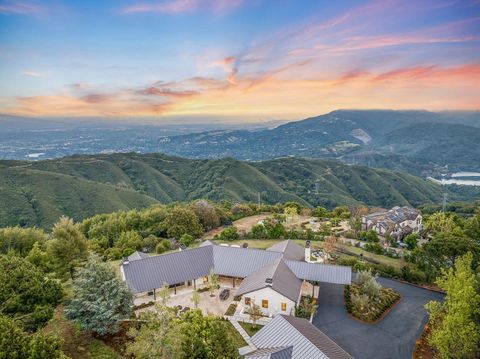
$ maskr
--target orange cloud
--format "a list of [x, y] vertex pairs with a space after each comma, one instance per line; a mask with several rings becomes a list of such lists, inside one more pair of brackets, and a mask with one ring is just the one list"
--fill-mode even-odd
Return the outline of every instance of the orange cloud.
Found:
[[420, 66], [399, 68], [379, 73], [366, 71], [359, 69], [337, 76], [330, 75], [326, 72], [311, 74], [307, 80], [295, 76], [301, 70], [309, 72], [311, 63], [305, 62], [283, 67], [267, 73], [238, 75], [234, 86], [225, 81], [207, 78], [193, 78], [175, 83], [160, 83], [137, 90], [129, 89], [105, 94], [101, 93], [23, 97], [18, 98], [5, 112], [20, 115], [49, 116], [126, 116], [179, 115], [190, 116], [203, 115], [232, 116], [248, 118], [277, 118], [292, 119], [306, 117], [339, 108], [381, 108], [404, 109], [418, 108], [432, 110], [457, 109], [479, 109], [480, 99], [480, 64], [471, 64], [451, 67], [429, 66]]

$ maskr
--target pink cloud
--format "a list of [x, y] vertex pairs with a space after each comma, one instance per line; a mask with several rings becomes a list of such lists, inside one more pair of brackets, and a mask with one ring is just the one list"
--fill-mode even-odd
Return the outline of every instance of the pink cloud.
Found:
[[4, 14], [6, 15], [10, 14], [17, 15], [42, 15], [47, 11], [44, 7], [34, 3], [29, 2], [15, 1], [8, 1], [0, 5], [0, 14]]
[[205, 9], [218, 14], [224, 14], [242, 5], [243, 0], [168, 0], [164, 1], [158, 2], [141, 3], [125, 7], [120, 9], [120, 13], [126, 14], [145, 13], [181, 14]]

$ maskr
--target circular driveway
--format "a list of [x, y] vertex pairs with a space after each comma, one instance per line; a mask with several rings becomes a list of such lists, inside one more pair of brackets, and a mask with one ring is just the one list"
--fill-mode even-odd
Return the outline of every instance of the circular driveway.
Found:
[[365, 324], [351, 318], [346, 311], [344, 303], [343, 285], [321, 283], [317, 311], [312, 323], [327, 335], [356, 359], [411, 359], [415, 343], [422, 332], [423, 328], [427, 321], [427, 314], [424, 305], [431, 300], [443, 300], [443, 294], [431, 291], [414, 286], [383, 278], [379, 278], [379, 282], [385, 287], [393, 288], [401, 294], [401, 299], [396, 305], [380, 322], [373, 324]]

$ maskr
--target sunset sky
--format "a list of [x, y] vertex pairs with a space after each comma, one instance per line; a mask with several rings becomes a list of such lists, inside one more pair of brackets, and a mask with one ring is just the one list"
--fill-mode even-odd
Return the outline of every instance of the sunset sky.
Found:
[[258, 121], [278, 119], [300, 119], [338, 109], [365, 108], [418, 109], [437, 110], [480, 109], [480, 1], [430, 0], [405, 1], [235, 0], [120, 0], [46, 1], [0, 0], [0, 113], [36, 117], [65, 117], [152, 118], [163, 119], [179, 116], [192, 118], [210, 116]]

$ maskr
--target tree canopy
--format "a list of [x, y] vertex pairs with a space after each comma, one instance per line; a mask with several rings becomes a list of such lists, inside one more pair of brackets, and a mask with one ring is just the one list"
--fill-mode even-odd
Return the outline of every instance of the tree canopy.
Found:
[[91, 330], [101, 335], [114, 333], [118, 332], [120, 321], [127, 319], [131, 315], [133, 303], [133, 298], [132, 294], [125, 283], [118, 278], [112, 268], [107, 263], [101, 262], [96, 256], [91, 256], [85, 266], [78, 271], [78, 276], [74, 279], [73, 286], [73, 298], [66, 308], [65, 312], [68, 318], [73, 320], [79, 324], [82, 329]]
[[52, 317], [54, 307], [59, 302], [62, 297], [62, 289], [59, 283], [45, 276], [43, 272], [25, 259], [18, 257], [6, 255], [0, 255], [0, 313], [19, 319], [26, 330], [33, 331], [46, 322]]
[[479, 354], [478, 351], [478, 344], [480, 340], [480, 327], [478, 321], [478, 316], [480, 313], [480, 306], [479, 281], [477, 276], [472, 269], [472, 263], [473, 257], [470, 252], [456, 261], [455, 267], [443, 271], [442, 276], [437, 279], [437, 283], [441, 289], [445, 290], [447, 294], [444, 302], [430, 301], [426, 306], [430, 314], [430, 322], [432, 325], [432, 331], [429, 340], [430, 344], [438, 350], [440, 357], [445, 359], [456, 358], [464, 358], [475, 357], [475, 353]]

